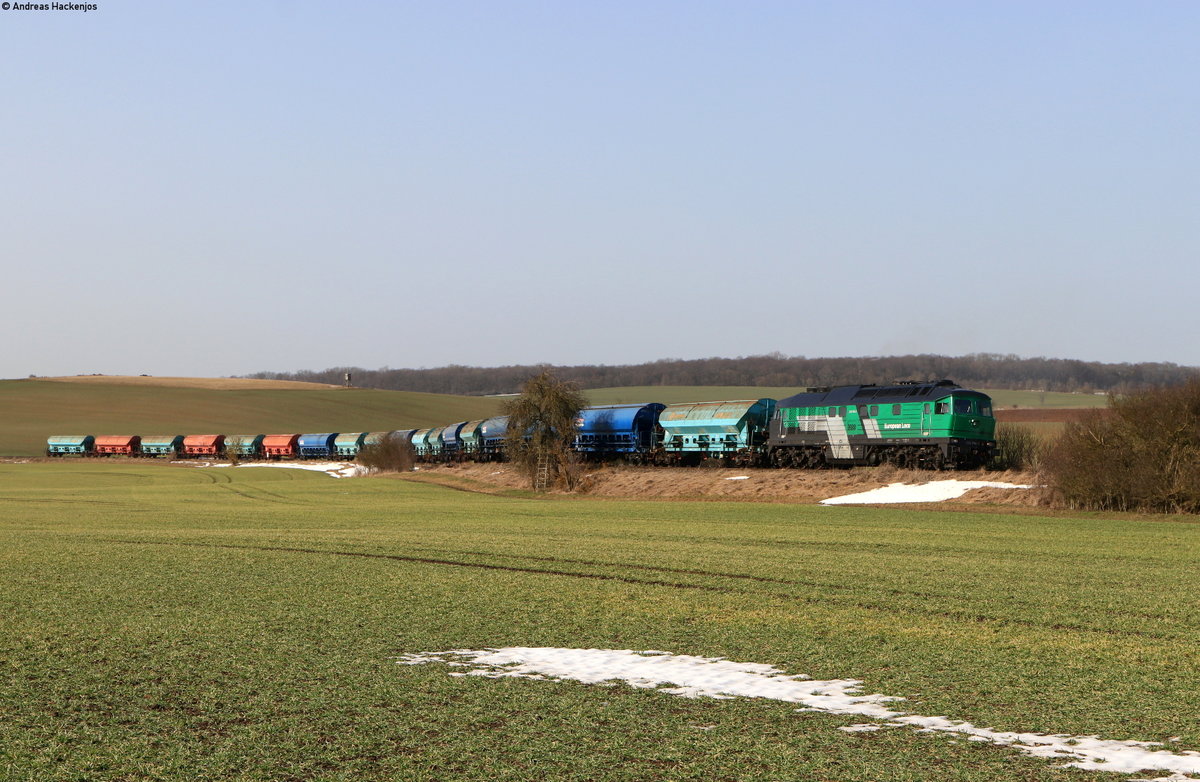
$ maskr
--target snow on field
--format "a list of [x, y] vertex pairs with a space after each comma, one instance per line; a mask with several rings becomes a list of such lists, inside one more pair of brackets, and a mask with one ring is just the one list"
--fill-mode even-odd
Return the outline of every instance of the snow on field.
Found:
[[896, 503], [939, 502], [960, 497], [968, 491], [980, 488], [1029, 489], [1033, 486], [999, 482], [977, 481], [964, 481], [951, 479], [931, 482], [918, 485], [894, 483], [886, 487], [849, 495], [822, 500], [820, 504], [827, 505], [854, 504], [883, 504]]
[[336, 478], [342, 478], [357, 477], [369, 473], [368, 469], [364, 466], [346, 462], [246, 462], [233, 465], [226, 463], [210, 463], [206, 462], [195, 465], [201, 467], [263, 467], [297, 469], [324, 472]]
[[1174, 775], [1163, 779], [1187, 779], [1182, 774], [1200, 774], [1200, 752], [1186, 751], [1176, 753], [1156, 748], [1164, 746], [1159, 742], [1105, 740], [1098, 737], [999, 731], [940, 716], [924, 716], [898, 711], [890, 705], [905, 698], [878, 694], [860, 695], [861, 681], [852, 679], [814, 681], [803, 675], [789, 675], [766, 664], [733, 662], [725, 659], [673, 654], [661, 651], [513, 647], [409, 654], [398, 658], [399, 664], [415, 665], [437, 663], [468, 669], [450, 675], [496, 678], [509, 677], [606, 685], [621, 681], [635, 687], [659, 689], [662, 693], [691, 698], [763, 698], [801, 705], [800, 710], [869, 718], [872, 722], [852, 725], [842, 730], [864, 732], [883, 727], [912, 727], [921, 732], [942, 732], [966, 736], [970, 740], [1010, 746], [1031, 756], [1067, 761], [1066, 766], [1131, 774], [1143, 770], [1164, 770]]

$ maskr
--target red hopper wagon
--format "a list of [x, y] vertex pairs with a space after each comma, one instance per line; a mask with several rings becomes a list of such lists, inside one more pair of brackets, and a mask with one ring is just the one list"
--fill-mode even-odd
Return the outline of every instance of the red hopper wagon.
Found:
[[140, 454], [140, 436], [96, 436], [95, 441], [94, 453], [98, 455], [114, 455], [112, 454], [135, 456]]
[[188, 457], [211, 456], [221, 455], [224, 451], [225, 435], [189, 435], [184, 437], [183, 444], [184, 455]]

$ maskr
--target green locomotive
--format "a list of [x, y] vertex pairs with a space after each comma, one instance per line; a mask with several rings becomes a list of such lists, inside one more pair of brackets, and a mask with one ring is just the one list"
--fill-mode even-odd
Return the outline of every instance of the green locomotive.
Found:
[[810, 468], [890, 463], [907, 468], [942, 469], [969, 469], [985, 465], [995, 449], [995, 425], [990, 396], [961, 387], [950, 380], [931, 382], [909, 382], [886, 386], [863, 385], [809, 390], [779, 401], [771, 422], [767, 446], [769, 462], [774, 466]]

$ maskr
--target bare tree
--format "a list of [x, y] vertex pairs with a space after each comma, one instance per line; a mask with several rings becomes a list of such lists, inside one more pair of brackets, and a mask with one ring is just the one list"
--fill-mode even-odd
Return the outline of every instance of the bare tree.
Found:
[[394, 433], [387, 433], [363, 445], [357, 453], [357, 461], [374, 473], [408, 472], [412, 470], [415, 462], [415, 452], [410, 442]]
[[503, 411], [508, 417], [506, 440], [506, 452], [508, 459], [530, 478], [531, 485], [537, 488], [539, 467], [547, 469], [551, 481], [573, 490], [577, 477], [571, 446], [576, 433], [576, 420], [588, 401], [577, 384], [560, 380], [547, 368], [524, 383], [518, 396], [504, 403]]

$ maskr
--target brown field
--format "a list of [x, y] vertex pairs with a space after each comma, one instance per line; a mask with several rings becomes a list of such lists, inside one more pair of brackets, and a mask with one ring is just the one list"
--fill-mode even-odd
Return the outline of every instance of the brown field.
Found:
[[46, 381], [76, 383], [88, 383], [112, 386], [143, 386], [193, 388], [215, 390], [269, 390], [278, 389], [304, 390], [342, 388], [335, 385], [305, 382], [233, 378], [161, 377], [147, 376], [78, 375], [80, 376], [40, 377], [35, 379]]
[[994, 413], [996, 420], [1001, 423], [1052, 423], [1061, 424], [1078, 420], [1102, 408], [1015, 408], [1013, 409], [996, 409]]

